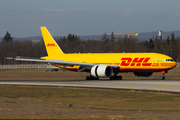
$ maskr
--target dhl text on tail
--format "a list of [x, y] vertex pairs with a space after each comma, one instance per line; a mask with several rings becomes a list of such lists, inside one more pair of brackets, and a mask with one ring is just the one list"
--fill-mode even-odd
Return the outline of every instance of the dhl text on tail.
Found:
[[161, 72], [161, 76], [160, 79], [165, 79], [165, 73], [176, 66], [176, 62], [170, 57], [166, 55], [157, 53], [87, 53], [67, 54], [63, 53], [63, 52], [51, 35], [44, 25], [41, 29], [42, 34], [47, 53], [48, 56], [42, 57], [38, 59], [16, 58], [16, 60], [25, 61], [44, 62], [49, 63], [55, 66], [74, 71], [83, 72], [89, 72], [90, 74], [91, 75], [86, 77], [87, 80], [103, 78], [103, 77], [107, 77], [110, 79], [122, 79], [122, 76], [117, 76], [118, 73], [125, 72], [132, 72], [137, 76], [142, 76], [146, 77], [150, 76], [155, 72]]

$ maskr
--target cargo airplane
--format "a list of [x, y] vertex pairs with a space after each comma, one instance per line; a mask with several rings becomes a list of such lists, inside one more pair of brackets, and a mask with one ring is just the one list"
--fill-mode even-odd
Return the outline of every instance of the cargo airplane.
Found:
[[47, 52], [47, 56], [38, 59], [16, 58], [16, 60], [25, 61], [38, 62], [42, 62], [49, 63], [55, 66], [63, 68], [68, 70], [80, 72], [87, 72], [91, 75], [86, 77], [86, 80], [93, 80], [101, 78], [108, 78], [111, 80], [121, 80], [123, 76], [119, 76], [116, 74], [123, 72], [132, 72], [137, 76], [142, 76], [146, 77], [150, 76], [155, 72], [161, 72], [161, 76], [160, 79], [165, 79], [165, 73], [176, 66], [176, 62], [170, 57], [166, 55], [157, 53], [81, 53], [65, 54], [58, 45], [49, 32], [46, 28], [46, 27], [42, 26], [41, 29], [42, 34], [44, 41], [45, 47]]

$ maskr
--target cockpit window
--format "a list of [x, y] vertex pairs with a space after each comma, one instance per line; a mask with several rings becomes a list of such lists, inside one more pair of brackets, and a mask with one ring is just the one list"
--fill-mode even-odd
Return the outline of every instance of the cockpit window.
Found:
[[172, 59], [166, 59], [166, 61], [175, 61]]

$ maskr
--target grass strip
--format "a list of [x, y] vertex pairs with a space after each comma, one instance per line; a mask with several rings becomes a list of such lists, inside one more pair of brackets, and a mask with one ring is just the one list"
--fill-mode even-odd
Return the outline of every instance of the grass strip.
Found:
[[1, 85], [0, 88], [0, 96], [2, 97], [6, 97], [14, 99], [28, 101], [44, 103], [62, 105], [68, 106], [69, 104], [73, 104], [74, 107], [84, 107], [91, 108], [106, 109], [117, 110], [134, 111], [138, 110], [145, 111], [152, 110], [156, 111], [160, 110], [164, 110], [179, 111], [180, 109], [180, 95], [171, 94], [167, 93], [144, 92], [138, 91], [124, 91], [118, 90], [94, 89], [80, 88], [54, 87], [32, 86], [17, 86], [5, 85]]

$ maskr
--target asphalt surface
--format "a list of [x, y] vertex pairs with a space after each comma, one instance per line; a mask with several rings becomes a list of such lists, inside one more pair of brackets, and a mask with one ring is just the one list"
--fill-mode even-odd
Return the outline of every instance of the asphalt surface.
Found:
[[75, 87], [92, 88], [111, 89], [132, 90], [151, 91], [152, 91], [176, 93], [180, 94], [180, 80], [149, 80], [145, 79], [147, 80], [0, 80], [0, 84], [9, 85], [27, 85], [46, 86], [58, 86], [71, 87]]

